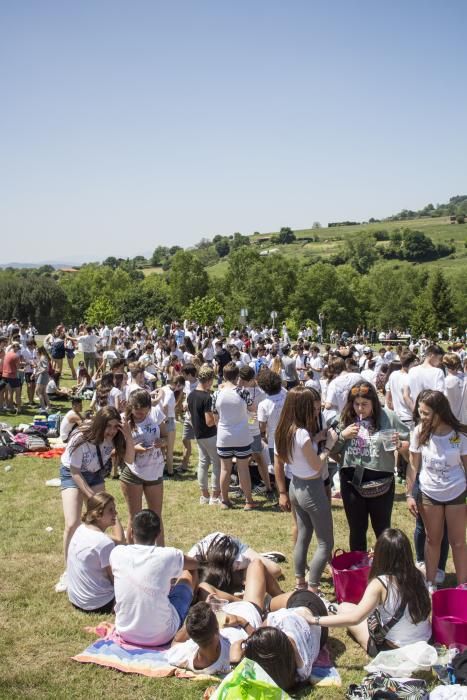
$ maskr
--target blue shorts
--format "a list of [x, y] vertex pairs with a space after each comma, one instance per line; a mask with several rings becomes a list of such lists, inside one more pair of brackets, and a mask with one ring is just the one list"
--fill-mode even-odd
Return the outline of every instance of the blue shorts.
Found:
[[[71, 475], [70, 468], [60, 465], [61, 490], [72, 488], [78, 489], [78, 487]], [[91, 472], [81, 471], [81, 475], [88, 485], [91, 487], [101, 484], [104, 486], [104, 478], [102, 474], [102, 470], [95, 472]]]
[[170, 602], [176, 610], [180, 619], [180, 627], [182, 626], [187, 615], [193, 598], [193, 592], [191, 586], [187, 583], [181, 582], [173, 586], [169, 593], [168, 598]]

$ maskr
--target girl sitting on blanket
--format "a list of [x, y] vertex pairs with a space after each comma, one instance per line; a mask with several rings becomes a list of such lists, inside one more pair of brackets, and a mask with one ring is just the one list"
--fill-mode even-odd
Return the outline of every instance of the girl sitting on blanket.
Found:
[[430, 598], [426, 583], [421, 573], [415, 565], [409, 540], [401, 530], [388, 528], [381, 534], [376, 543], [373, 561], [369, 577], [369, 583], [362, 599], [358, 605], [345, 602], [339, 605], [337, 615], [323, 618], [308, 615], [309, 622], [322, 627], [347, 627], [350, 634], [367, 652], [370, 656], [375, 656], [379, 651], [397, 648], [419, 641], [429, 641], [431, 634], [431, 625], [429, 619], [431, 608]]
[[[109, 562], [110, 554], [115, 545], [125, 543], [123, 528], [118, 518], [115, 501], [112, 495], [102, 491], [89, 498], [87, 502], [87, 507], [82, 517], [82, 524], [78, 527], [70, 541], [67, 564], [68, 588], [68, 597], [73, 606], [83, 612], [109, 614], [113, 611], [115, 600], [114, 596], [113, 577]], [[105, 531], [112, 527], [112, 536], [108, 536]]]

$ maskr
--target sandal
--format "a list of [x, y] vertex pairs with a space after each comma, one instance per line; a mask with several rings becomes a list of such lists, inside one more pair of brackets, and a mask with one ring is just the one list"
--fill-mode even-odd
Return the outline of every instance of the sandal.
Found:
[[220, 508], [224, 510], [232, 509], [233, 507], [233, 503], [230, 501], [221, 501], [221, 503]]
[[255, 502], [250, 502], [252, 503], [246, 503], [243, 509], [245, 511], [251, 511], [256, 509], [259, 508], [259, 504]]

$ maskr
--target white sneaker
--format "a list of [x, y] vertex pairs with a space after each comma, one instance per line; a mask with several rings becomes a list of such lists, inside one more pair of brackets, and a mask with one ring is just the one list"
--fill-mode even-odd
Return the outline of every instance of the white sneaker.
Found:
[[199, 499], [199, 504], [202, 505], [208, 505], [210, 502], [210, 498], [205, 496], [201, 495]]
[[55, 592], [59, 593], [62, 592], [66, 592], [67, 590], [67, 573], [66, 571], [61, 575], [59, 580], [55, 586]]
[[423, 561], [417, 561], [415, 565], [418, 570], [424, 575], [422, 576], [426, 576], [426, 569], [425, 562]]
[[221, 505], [222, 501], [220, 497], [215, 497], [211, 496], [209, 500], [209, 505]]
[[427, 582], [427, 586], [430, 596], [434, 594], [433, 593], [437, 591], [437, 586], [434, 584], [430, 582]]
[[444, 570], [438, 569], [436, 574], [435, 577], [435, 583], [436, 585], [440, 585], [444, 583], [445, 577], [446, 575]]

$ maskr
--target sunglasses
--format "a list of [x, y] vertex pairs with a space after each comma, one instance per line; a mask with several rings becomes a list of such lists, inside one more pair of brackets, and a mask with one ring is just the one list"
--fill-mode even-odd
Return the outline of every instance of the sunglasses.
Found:
[[356, 396], [361, 395], [363, 396], [368, 394], [370, 390], [371, 389], [367, 386], [363, 386], [357, 387], [359, 386], [353, 386], [351, 390], [351, 395], [355, 397]]

